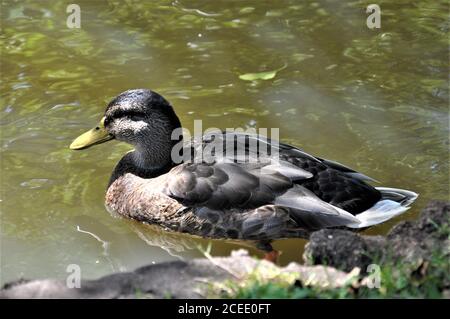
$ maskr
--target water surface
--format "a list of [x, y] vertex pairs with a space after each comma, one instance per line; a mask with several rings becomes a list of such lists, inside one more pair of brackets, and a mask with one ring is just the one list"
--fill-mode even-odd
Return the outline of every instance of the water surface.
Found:
[[[411, 210], [402, 216], [369, 230], [368, 234], [384, 234], [398, 221], [416, 218], [421, 208], [431, 199], [449, 199], [448, 6], [446, 1], [377, 1], [382, 10], [382, 29], [369, 30], [366, 25], [365, 1], [212, 1], [199, 3], [195, 1], [77, 1], [81, 8], [81, 29], [69, 29], [66, 25], [66, 1], [7, 1], [1, 1], [1, 98], [0, 102], [1, 194], [1, 281], [25, 278], [50, 277], [65, 278], [67, 264], [80, 264], [83, 278], [94, 278], [116, 271], [127, 271], [148, 263], [199, 257], [210, 241], [164, 232], [158, 228], [111, 217], [103, 206], [105, 187], [114, 165], [130, 147], [117, 142], [110, 142], [82, 152], [69, 151], [68, 144], [79, 134], [96, 124], [111, 97], [129, 88], [151, 88], [168, 98], [174, 106], [184, 126], [192, 130], [194, 119], [203, 119], [203, 127], [279, 127], [282, 141], [301, 147], [310, 153], [344, 163], [380, 181], [380, 185], [410, 189], [420, 193], [420, 198]], [[282, 251], [281, 262], [300, 261], [305, 241], [300, 239], [278, 240], [274, 246]], [[211, 255], [228, 255], [231, 250], [246, 246], [239, 242], [212, 241]], [[238, 75], [280, 69], [274, 80], [242, 81]], [[260, 254], [251, 248], [251, 254]]]

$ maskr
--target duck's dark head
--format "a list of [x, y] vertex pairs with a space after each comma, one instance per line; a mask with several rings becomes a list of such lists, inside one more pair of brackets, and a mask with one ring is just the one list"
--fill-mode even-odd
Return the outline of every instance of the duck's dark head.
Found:
[[150, 90], [144, 89], [132, 89], [124, 92], [117, 96], [109, 103], [103, 117], [96, 127], [83, 134], [73, 141], [69, 148], [75, 150], [79, 150], [114, 139], [128, 143], [135, 147], [134, 157], [135, 165], [145, 167], [151, 167], [157, 165], [166, 165], [170, 159], [170, 153], [172, 148], [179, 140], [171, 140], [173, 130], [181, 127], [180, 122], [169, 102], [159, 94]]

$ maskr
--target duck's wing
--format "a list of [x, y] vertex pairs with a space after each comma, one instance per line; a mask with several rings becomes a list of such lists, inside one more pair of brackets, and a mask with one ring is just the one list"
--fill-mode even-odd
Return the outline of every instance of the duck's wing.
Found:
[[165, 184], [162, 189], [163, 193], [188, 207], [198, 208], [193, 211], [201, 217], [212, 216], [217, 213], [224, 214], [234, 214], [245, 211], [249, 217], [248, 211], [266, 205], [274, 205], [278, 207], [282, 207], [289, 212], [289, 217], [295, 222], [297, 226], [309, 229], [317, 229], [325, 227], [341, 226], [359, 222], [356, 218], [349, 213], [323, 201], [310, 191], [294, 182], [311, 178], [313, 174], [286, 162], [274, 163], [242, 164], [230, 162], [182, 164], [172, 170], [167, 174]]
[[212, 164], [204, 163], [186, 163], [176, 167], [166, 174], [166, 182], [163, 188], [163, 193], [177, 200], [187, 207], [207, 207], [212, 209], [255, 208], [270, 203], [293, 187], [293, 181], [311, 178], [313, 174], [287, 163], [281, 164], [262, 163], [244, 164], [229, 162], [217, 162]]

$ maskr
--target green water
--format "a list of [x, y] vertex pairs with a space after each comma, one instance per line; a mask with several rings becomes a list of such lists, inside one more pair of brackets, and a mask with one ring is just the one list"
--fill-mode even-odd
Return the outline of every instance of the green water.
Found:
[[[366, 7], [371, 1], [205, 1], [147, 1], [145, 5], [135, 1], [75, 1], [81, 8], [81, 29], [68, 29], [66, 23], [68, 1], [8, 1], [1, 1], [1, 109], [1, 281], [25, 278], [50, 277], [65, 278], [67, 264], [80, 264], [83, 278], [94, 278], [116, 271], [127, 271], [145, 264], [202, 256], [197, 245], [207, 246], [209, 241], [169, 233], [131, 221], [110, 217], [103, 205], [105, 188], [113, 166], [130, 147], [114, 141], [82, 152], [69, 151], [68, 146], [74, 137], [97, 123], [109, 100], [122, 91], [132, 88], [152, 88], [172, 101], [184, 126], [192, 130], [194, 119], [203, 119], [203, 127], [279, 127], [282, 141], [302, 147], [308, 152], [344, 163], [380, 181], [380, 185], [405, 188], [420, 193], [420, 197], [412, 209], [402, 216], [370, 230], [368, 234], [384, 234], [399, 220], [415, 219], [429, 199], [449, 199], [448, 27], [448, 1], [377, 1], [382, 11], [381, 29], [369, 30], [366, 26]], [[275, 247], [283, 251], [281, 264], [301, 260], [305, 240], [276, 241]], [[242, 81], [238, 75], [281, 69], [272, 80]], [[212, 241], [211, 255], [226, 255], [243, 244]]]

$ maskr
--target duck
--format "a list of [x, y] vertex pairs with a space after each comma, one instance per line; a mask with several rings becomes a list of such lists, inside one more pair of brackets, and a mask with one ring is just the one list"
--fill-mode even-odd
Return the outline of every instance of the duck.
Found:
[[[340, 228], [359, 231], [384, 222], [407, 211], [419, 195], [415, 192], [403, 189], [371, 186], [375, 180], [340, 163], [309, 154], [300, 148], [255, 133], [219, 131], [199, 137], [186, 139], [181, 132], [183, 128], [173, 106], [161, 95], [149, 89], [132, 89], [121, 93], [108, 104], [102, 118], [94, 128], [76, 138], [70, 145], [71, 150], [83, 150], [92, 146], [115, 140], [130, 144], [135, 148], [120, 159], [112, 173], [106, 190], [105, 207], [112, 214], [148, 224], [157, 225], [168, 231], [186, 233], [204, 238], [238, 240], [252, 243], [265, 253], [265, 258], [273, 261], [280, 255], [272, 246], [273, 240], [287, 238], [308, 238], [312, 232], [326, 228]], [[225, 151], [223, 146], [231, 147], [233, 152]]]

